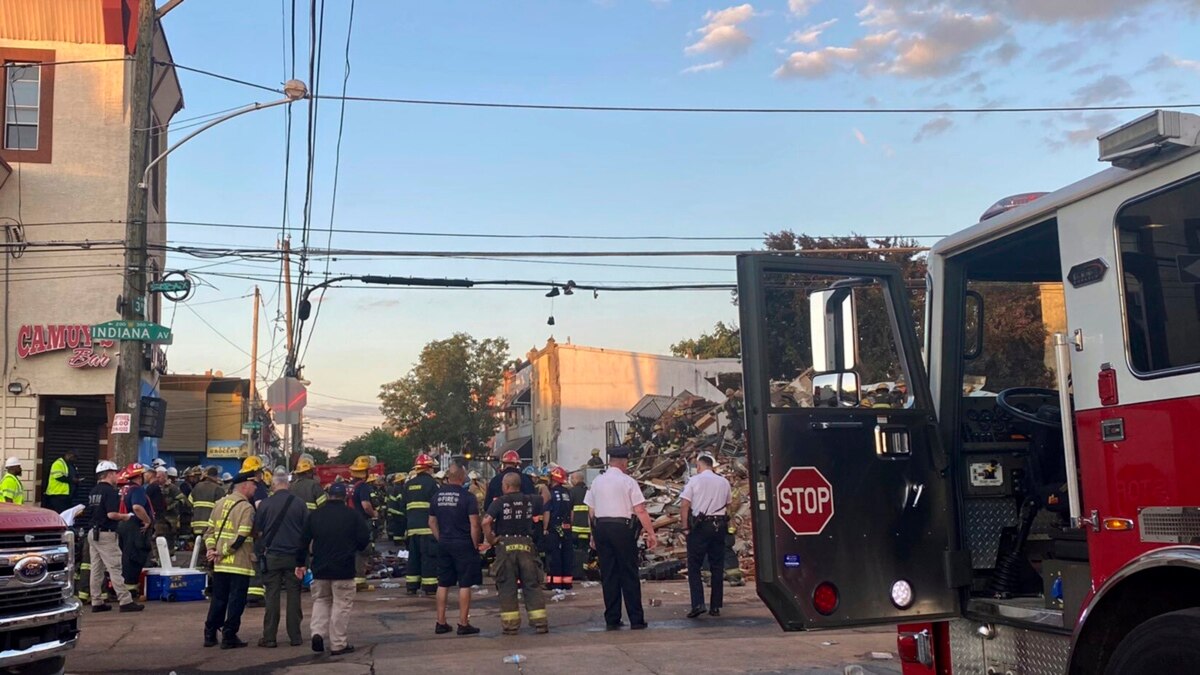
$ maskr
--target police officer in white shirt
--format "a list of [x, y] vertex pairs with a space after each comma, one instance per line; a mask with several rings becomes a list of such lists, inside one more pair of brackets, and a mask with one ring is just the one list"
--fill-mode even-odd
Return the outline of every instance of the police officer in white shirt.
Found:
[[638, 572], [638, 555], [633, 517], [636, 515], [646, 533], [648, 549], [653, 549], [658, 544], [652, 524], [644, 504], [645, 500], [637, 481], [625, 474], [628, 464], [629, 448], [625, 446], [608, 447], [609, 469], [593, 481], [584, 499], [592, 525], [592, 546], [597, 550], [605, 605], [606, 630], [616, 630], [624, 625], [621, 620], [621, 603], [623, 597], [632, 630], [647, 628], [643, 610]]
[[[714, 461], [711, 456], [702, 454], [697, 458], [696, 465], [697, 472], [686, 484], [681, 494], [682, 503], [681, 516], [687, 541], [687, 561], [691, 608], [687, 618], [696, 618], [707, 611], [711, 616], [719, 616], [723, 601], [724, 561], [724, 544], [728, 521], [728, 510], [731, 497], [731, 489], [728, 480], [714, 472]], [[705, 608], [701, 574], [701, 568], [706, 555], [709, 562], [711, 577], [711, 601], [709, 607]]]

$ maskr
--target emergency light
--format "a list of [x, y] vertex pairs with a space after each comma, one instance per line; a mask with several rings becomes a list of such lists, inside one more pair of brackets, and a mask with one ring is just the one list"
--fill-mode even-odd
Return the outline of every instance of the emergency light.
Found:
[[1152, 156], [1160, 152], [1182, 148], [1194, 147], [1200, 143], [1200, 115], [1167, 110], [1156, 110], [1099, 136], [1099, 161], [1110, 162], [1117, 167], [1131, 169], [1139, 167]]

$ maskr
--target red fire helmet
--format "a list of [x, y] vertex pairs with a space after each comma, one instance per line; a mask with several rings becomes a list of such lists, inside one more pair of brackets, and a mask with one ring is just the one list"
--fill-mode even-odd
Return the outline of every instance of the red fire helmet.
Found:
[[504, 464], [519, 465], [521, 461], [519, 455], [516, 451], [510, 450], [502, 454], [501, 463]]
[[422, 453], [415, 458], [414, 467], [416, 469], [433, 468], [436, 464], [432, 457], [426, 453]]
[[557, 484], [564, 484], [567, 480], [568, 475], [565, 469], [559, 465], [550, 470], [549, 476], [551, 481]]

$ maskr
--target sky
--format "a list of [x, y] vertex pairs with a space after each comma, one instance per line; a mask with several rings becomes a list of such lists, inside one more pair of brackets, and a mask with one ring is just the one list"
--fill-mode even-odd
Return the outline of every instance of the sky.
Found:
[[[917, 235], [926, 243], [975, 223], [984, 209], [1004, 195], [1062, 187], [1104, 168], [1096, 162], [1095, 135], [1141, 113], [949, 113], [942, 109], [1191, 103], [1200, 73], [1200, 0], [763, 0], [743, 4], [649, 0], [542, 2], [356, 2], [350, 31], [348, 0], [325, 3], [319, 78], [309, 78], [309, 3], [299, 2], [293, 67], [291, 1], [192, 0], [172, 11], [163, 21], [175, 63], [275, 88], [294, 75], [321, 93], [386, 98], [518, 103], [741, 108], [855, 108], [864, 112], [827, 114], [734, 114], [511, 110], [328, 100], [316, 104], [309, 246], [392, 252], [388, 255], [308, 259], [305, 284], [344, 274], [607, 283], [733, 283], [734, 259], [725, 256], [495, 260], [494, 252], [744, 250], [761, 247], [762, 234], [787, 229], [812, 235]], [[459, 332], [507, 339], [516, 359], [553, 338], [598, 347], [666, 353], [673, 342], [738, 319], [728, 291], [577, 294], [548, 299], [545, 287], [520, 290], [421, 290], [348, 285], [326, 292], [317, 318], [306, 323], [300, 353], [310, 388], [308, 437], [318, 445], [334, 446], [380, 422], [376, 400], [380, 385], [408, 373], [424, 344]], [[286, 194], [286, 113], [282, 107], [247, 114], [213, 128], [171, 155], [169, 169], [168, 236], [172, 244], [274, 248], [284, 226], [299, 248], [305, 211], [308, 101], [291, 106], [292, 138]], [[212, 260], [172, 253], [167, 268], [192, 270], [203, 283], [190, 301], [164, 309], [177, 337], [168, 355], [172, 371], [249, 374], [254, 285], [261, 287], [259, 387], [279, 376], [285, 349], [278, 261]], [[186, 71], [180, 73], [186, 105], [170, 128], [173, 141], [212, 113], [281, 97], [272, 92]], [[552, 240], [535, 236], [560, 235], [745, 237], [735, 241]], [[417, 251], [474, 252], [476, 256], [430, 259], [396, 254]], [[266, 226], [272, 230], [186, 225], [178, 221]], [[536, 235], [525, 239], [453, 237], [464, 234]], [[922, 108], [926, 113], [884, 114], [889, 108]]]

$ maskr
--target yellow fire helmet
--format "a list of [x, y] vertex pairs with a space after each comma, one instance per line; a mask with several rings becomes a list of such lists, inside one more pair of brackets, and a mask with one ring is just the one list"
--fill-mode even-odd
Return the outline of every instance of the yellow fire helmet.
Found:
[[370, 466], [370, 459], [366, 456], [357, 456], [350, 466], [350, 470], [354, 472], [364, 472], [368, 470]]
[[307, 458], [301, 458], [297, 463], [295, 470], [295, 473], [306, 473], [314, 470], [314, 465], [312, 460]]
[[252, 455], [245, 458], [243, 462], [239, 473], [258, 472], [263, 469], [263, 464], [262, 459], [255, 455]]
[[398, 472], [394, 474], [393, 481], [394, 484], [401, 484], [406, 481], [407, 475], [405, 472]]

